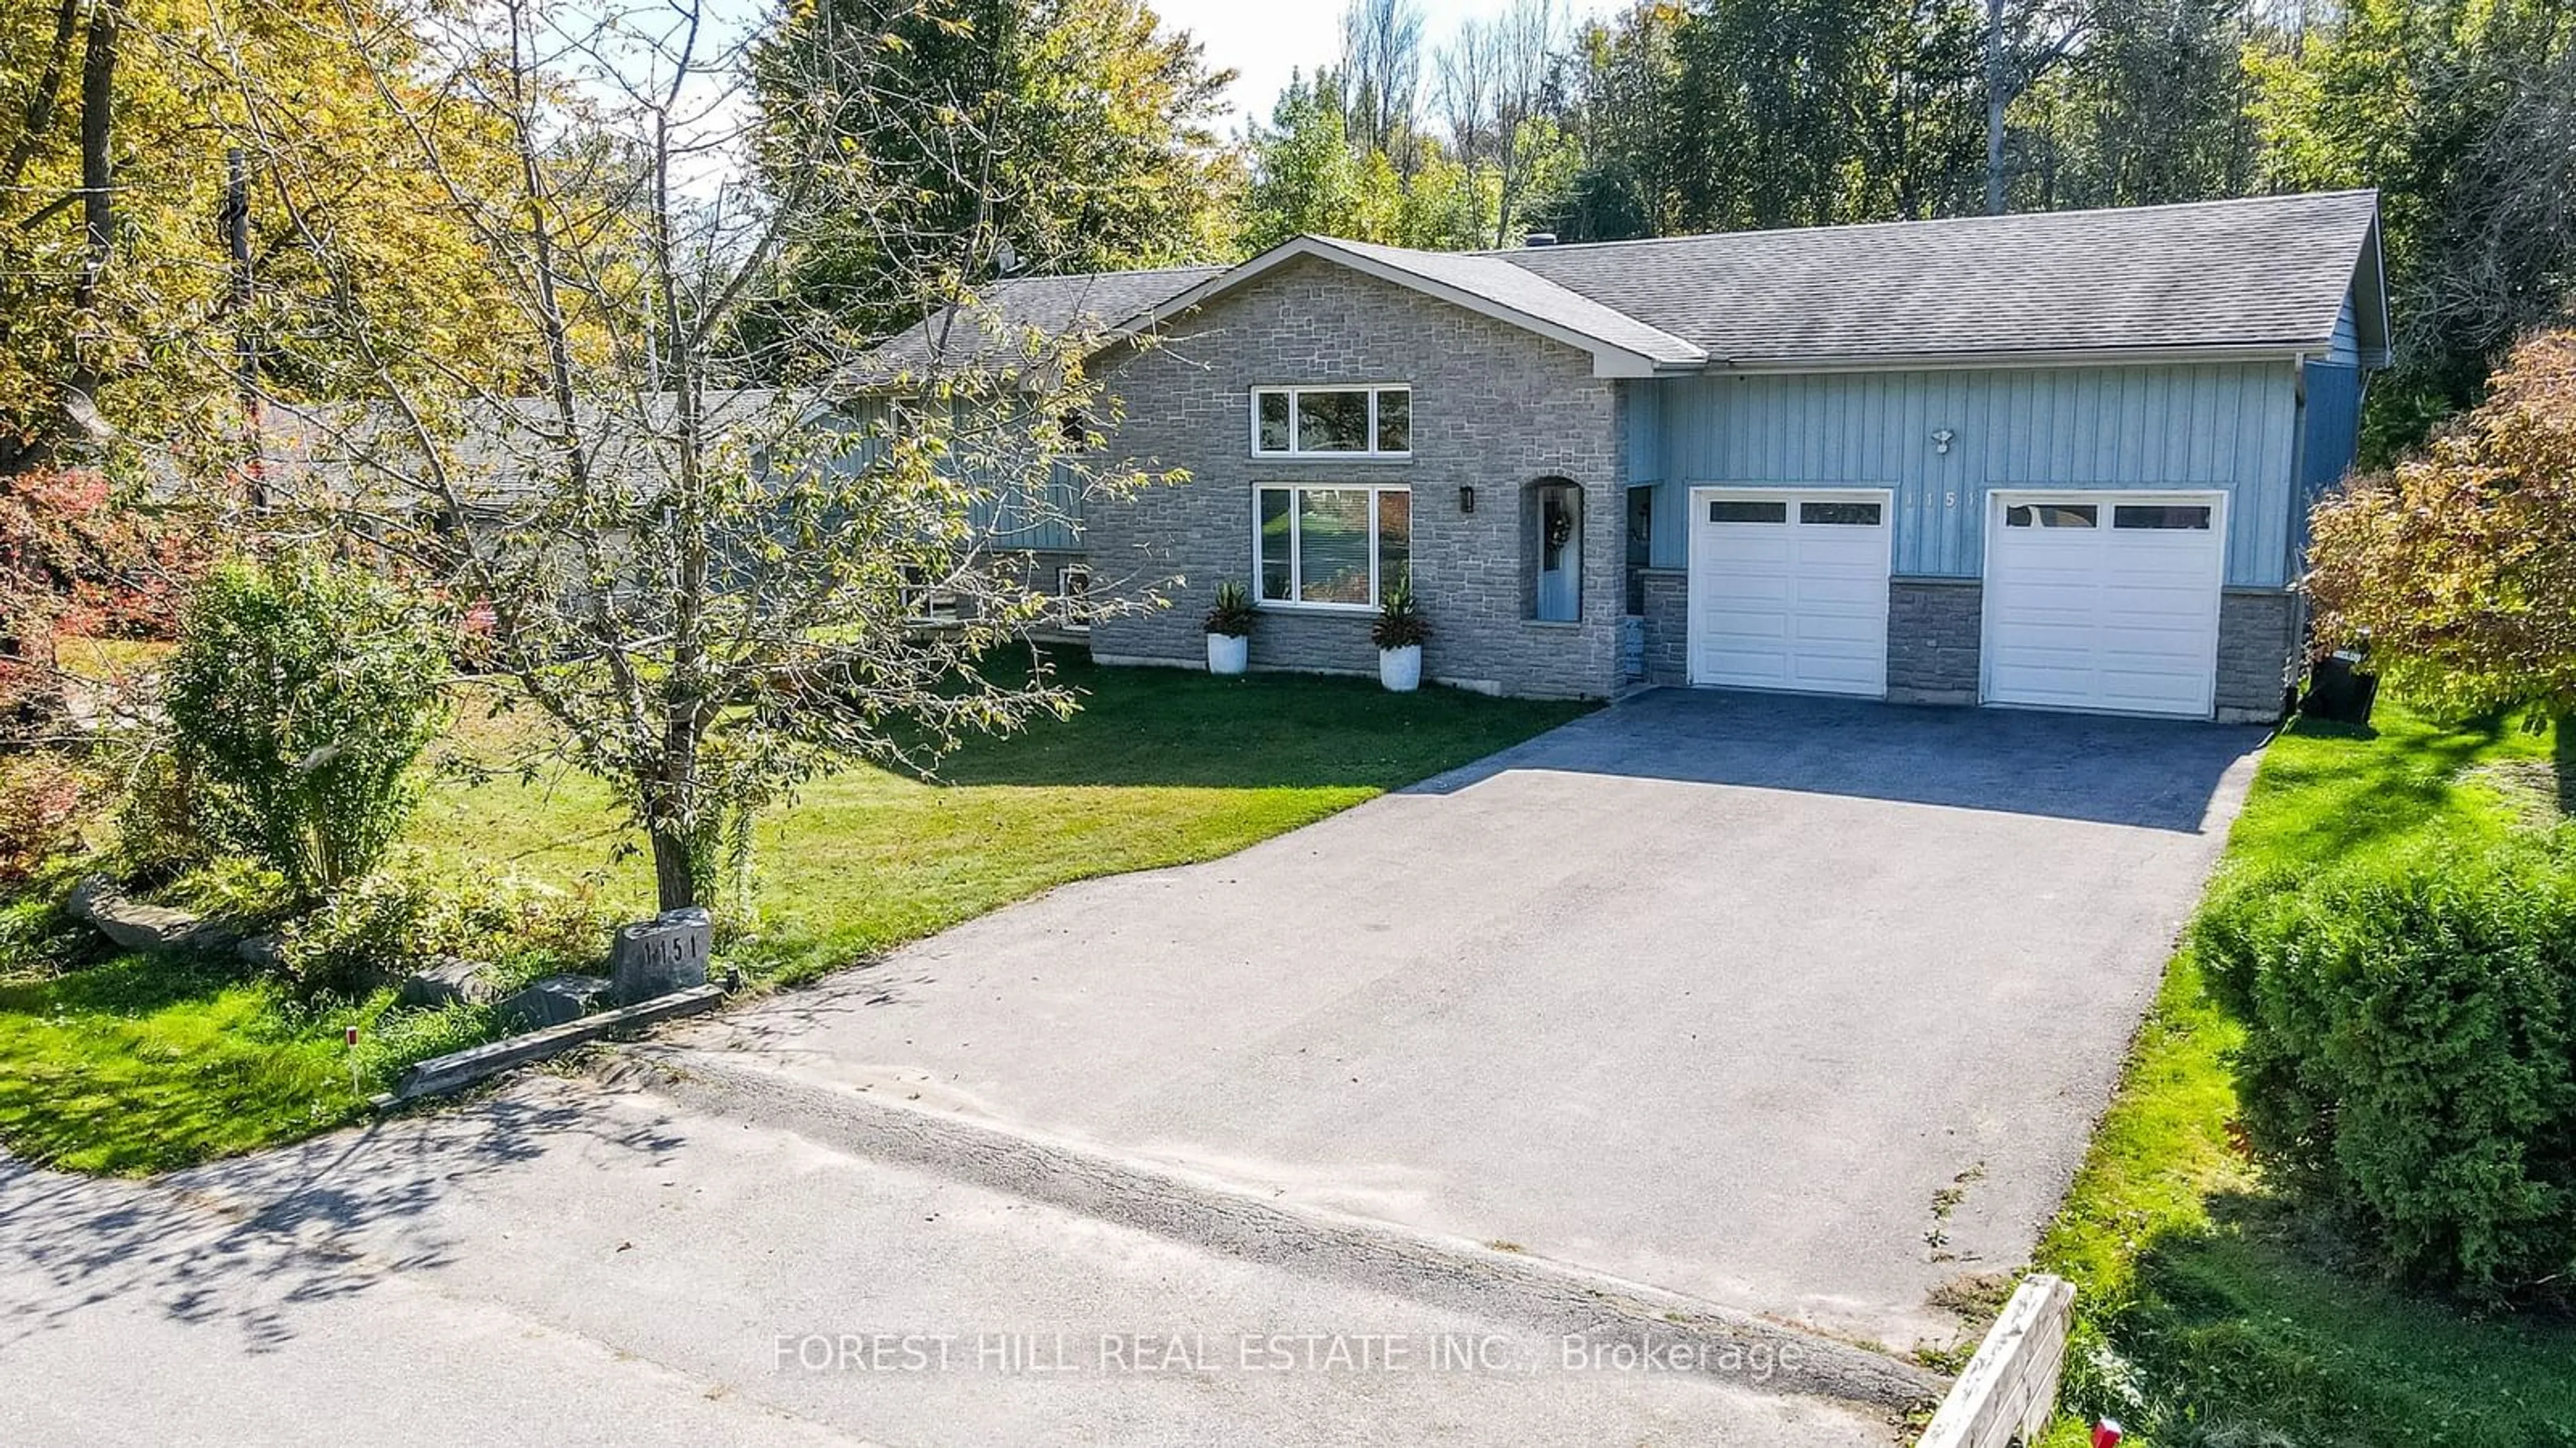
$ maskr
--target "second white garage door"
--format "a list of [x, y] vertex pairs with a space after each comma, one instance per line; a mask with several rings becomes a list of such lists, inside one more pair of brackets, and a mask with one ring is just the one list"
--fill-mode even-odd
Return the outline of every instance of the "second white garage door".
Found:
[[1701, 488], [1692, 490], [1689, 632], [1690, 674], [1693, 684], [1882, 696], [1885, 690], [1892, 509], [1886, 490], [1774, 490]]
[[2207, 717], [2212, 710], [2225, 549], [2225, 508], [2222, 494], [2069, 493], [1998, 493], [1990, 499], [1984, 596], [1985, 697], [1991, 702], [2089, 710]]

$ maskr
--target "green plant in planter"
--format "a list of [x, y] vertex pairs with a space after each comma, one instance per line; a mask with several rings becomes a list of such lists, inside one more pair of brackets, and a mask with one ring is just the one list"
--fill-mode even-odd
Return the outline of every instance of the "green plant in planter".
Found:
[[1257, 611], [1247, 589], [1240, 582], [1228, 581], [1219, 585], [1213, 606], [1204, 619], [1204, 630], [1209, 634], [1248, 639], [1257, 617]]
[[1378, 616], [1371, 626], [1371, 637], [1378, 648], [1385, 650], [1422, 645], [1432, 633], [1429, 622], [1421, 612], [1408, 575], [1401, 577], [1384, 591]]

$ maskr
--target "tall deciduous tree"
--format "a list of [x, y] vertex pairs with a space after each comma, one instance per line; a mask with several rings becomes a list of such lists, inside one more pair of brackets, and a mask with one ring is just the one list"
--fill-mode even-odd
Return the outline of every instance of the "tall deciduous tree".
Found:
[[[840, 126], [783, 127], [725, 104], [748, 40], [727, 34], [711, 0], [565, 12], [527, 0], [443, 4], [420, 45], [381, 52], [353, 33], [416, 141], [406, 165], [431, 181], [495, 282], [486, 331], [534, 363], [531, 392], [420, 364], [413, 341], [378, 324], [375, 298], [355, 288], [334, 332], [374, 389], [370, 407], [310, 413], [315, 466], [277, 479], [275, 516], [416, 572], [490, 620], [485, 648], [511, 702], [543, 711], [562, 757], [609, 784], [649, 846], [664, 908], [706, 901], [757, 811], [779, 804], [807, 779], [855, 760], [918, 761], [974, 730], [1003, 729], [1074, 704], [1048, 673], [988, 673], [990, 651], [1073, 607], [992, 524], [1000, 509], [1036, 527], [1064, 518], [1070, 496], [1144, 481], [1104, 451], [1117, 414], [1082, 371], [1091, 337], [1010, 330], [967, 305], [917, 332], [905, 361], [843, 342], [847, 316], [897, 309], [919, 296], [914, 274], [883, 271], [870, 290], [787, 297], [780, 340], [755, 351], [733, 322], [777, 256], [855, 232], [924, 274], [966, 274], [983, 234], [923, 210], [913, 178], [854, 167]], [[910, 14], [761, 55], [762, 83], [825, 118], [876, 115], [933, 125], [957, 97], [902, 61]], [[440, 76], [437, 105], [459, 107], [500, 139], [509, 165], [492, 175], [480, 148], [452, 149], [399, 89], [400, 77]], [[314, 231], [300, 242], [335, 282], [365, 262]], [[756, 146], [775, 188], [747, 195], [732, 183]], [[1096, 616], [1134, 603], [1107, 580], [1080, 605]], [[746, 375], [778, 378], [773, 388], [726, 388]]]
[[1685, 12], [1669, 0], [1648, 0], [1620, 17], [1586, 24], [1575, 38], [1570, 83], [1575, 96], [1574, 139], [1582, 160], [1566, 191], [1546, 217], [1548, 227], [1570, 241], [1620, 240], [1651, 236], [1676, 229], [1675, 213], [1681, 181], [1672, 140], [1678, 126], [1672, 101], [1679, 64], [1674, 42]]
[[2429, 420], [2475, 402], [2488, 370], [2522, 330], [2565, 315], [2576, 299], [2576, 10], [2559, 0], [2354, 0], [2341, 24], [2309, 33], [2302, 48], [2276, 47], [2259, 59], [2265, 181], [2283, 189], [2371, 185], [2383, 193], [2398, 369], [2374, 386], [2369, 451], [2381, 457], [2421, 435]]
[[[1231, 163], [1212, 127], [1230, 72], [1209, 68], [1195, 39], [1166, 30], [1141, 0], [803, 0], [754, 54], [754, 91], [768, 137], [760, 163], [773, 187], [811, 190], [819, 213], [843, 212], [844, 225], [814, 227], [782, 255], [782, 286], [797, 293], [793, 308], [824, 302], [862, 331], [902, 321], [918, 293], [986, 279], [1005, 246], [1017, 269], [1070, 273], [1204, 260], [1224, 250]], [[959, 255], [976, 258], [975, 276], [945, 277], [940, 270]], [[885, 108], [877, 100], [899, 92], [909, 108]]]
[[1340, 72], [1327, 68], [1310, 79], [1296, 74], [1275, 104], [1269, 125], [1252, 127], [1245, 139], [1249, 174], [1237, 225], [1242, 251], [1254, 254], [1302, 233], [1434, 249], [1461, 249], [1490, 243], [1499, 179], [1489, 170], [1465, 166], [1433, 136], [1414, 136], [1401, 156], [1357, 145], [1349, 130], [1349, 112]]
[[1497, 183], [1493, 246], [1509, 245], [1523, 213], [1546, 189], [1552, 173], [1568, 170], [1567, 138], [1560, 123], [1565, 110], [1562, 63], [1567, 41], [1564, 17], [1552, 0], [1515, 0], [1495, 24], [1491, 37], [1493, 66], [1489, 164]]
[[1977, 125], [1982, 89], [1975, 83], [1979, 29], [1973, 12], [1950, 0], [1810, 0], [1785, 8], [1736, 0], [1712, 0], [1682, 23], [1674, 78], [1678, 221], [1709, 229], [1811, 225], [1941, 215], [1971, 208], [1977, 170]]
[[1360, 150], [1403, 158], [1413, 154], [1422, 75], [1423, 14], [1417, 0], [1353, 0], [1345, 12], [1342, 64], [1350, 138]]
[[[245, 340], [273, 379], [293, 390], [320, 383], [316, 315], [345, 301], [310, 268], [297, 236], [315, 230], [376, 259], [355, 282], [400, 304], [381, 308], [384, 322], [441, 351], [443, 365], [488, 368], [508, 362], [477, 346], [476, 314], [484, 297], [462, 239], [423, 197], [418, 176], [390, 163], [399, 129], [342, 32], [356, 29], [390, 51], [405, 43], [407, 18], [370, 0], [279, 0], [254, 6], [230, 0], [62, 0], [54, 5], [9, 7], [0, 21], [0, 477], [107, 454], [109, 441], [125, 437], [147, 451], [178, 448], [187, 463], [244, 457], [233, 379]], [[228, 153], [248, 145], [264, 158], [243, 180], [249, 206], [237, 258], [218, 223], [234, 178]], [[291, 181], [271, 160], [294, 160], [296, 151], [329, 159]], [[238, 76], [257, 79], [266, 113], [246, 112]]]

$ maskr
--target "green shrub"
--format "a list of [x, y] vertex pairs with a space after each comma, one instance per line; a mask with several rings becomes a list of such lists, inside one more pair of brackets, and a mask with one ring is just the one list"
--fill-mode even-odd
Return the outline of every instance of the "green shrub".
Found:
[[192, 771], [229, 838], [275, 867], [301, 896], [311, 899], [372, 870], [399, 831], [419, 793], [409, 767], [444, 724], [443, 683], [448, 668], [443, 636], [421, 603], [379, 578], [292, 556], [267, 566], [237, 563], [216, 570], [199, 588], [186, 611], [166, 687], [182, 766]]
[[216, 854], [221, 825], [193, 771], [174, 750], [155, 749], [137, 765], [115, 810], [116, 842], [114, 856], [120, 874], [130, 883], [148, 887], [173, 880], [206, 865]]
[[0, 984], [45, 977], [98, 960], [113, 949], [91, 925], [71, 915], [53, 894], [32, 892], [0, 904]]
[[223, 919], [245, 928], [261, 928], [290, 912], [296, 904], [282, 876], [263, 864], [234, 854], [212, 857], [184, 871], [150, 893], [156, 902], [172, 905], [196, 915]]
[[2344, 1215], [2397, 1274], [2490, 1300], [2564, 1291], [2576, 1269], [2576, 852], [2561, 837], [2522, 836], [2476, 857], [2431, 847], [2371, 871], [2304, 879], [2277, 877], [2234, 882], [2217, 893], [2193, 929], [2213, 995], [2248, 1028], [2236, 1068], [2249, 1145], [2272, 1177], [2296, 1196]]
[[286, 973], [304, 993], [355, 997], [396, 982], [438, 956], [458, 956], [492, 963], [494, 984], [507, 988], [558, 970], [595, 967], [605, 953], [615, 921], [585, 894], [569, 894], [518, 879], [439, 881], [412, 875], [380, 874], [352, 884], [280, 932], [280, 954]]

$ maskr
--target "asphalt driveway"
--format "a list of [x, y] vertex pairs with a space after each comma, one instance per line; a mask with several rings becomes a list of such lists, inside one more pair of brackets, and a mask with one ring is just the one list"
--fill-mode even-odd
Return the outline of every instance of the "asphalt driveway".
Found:
[[796, 1076], [1207, 1175], [1264, 1197], [1484, 1242], [1902, 1349], [1955, 1328], [1928, 1299], [1950, 1279], [2020, 1264], [2071, 1175], [2158, 973], [2242, 796], [2262, 730], [1668, 690], [1619, 705], [1474, 767], [1213, 863], [1070, 886], [690, 1034], [684, 1046], [738, 1050]]

